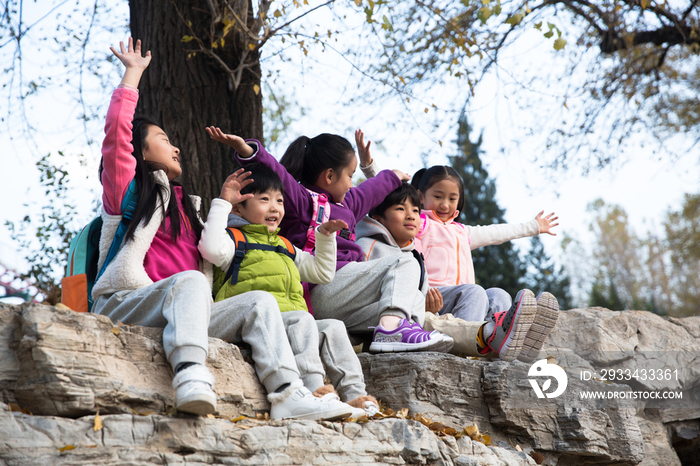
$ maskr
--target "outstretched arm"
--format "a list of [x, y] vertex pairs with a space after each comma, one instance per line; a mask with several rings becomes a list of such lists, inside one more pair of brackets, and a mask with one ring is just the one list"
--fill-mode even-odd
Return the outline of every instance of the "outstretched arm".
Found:
[[371, 141], [367, 141], [366, 146], [364, 143], [364, 134], [361, 129], [355, 130], [355, 139], [358, 151], [360, 162], [360, 167], [362, 168], [369, 167], [373, 162], [370, 152]]
[[537, 214], [535, 218], [538, 224], [540, 234], [547, 233], [553, 236], [557, 235], [550, 230], [560, 224], [558, 223], [553, 223], [559, 219], [553, 212], [546, 216], [547, 217], [542, 217], [544, 210]]
[[103, 205], [107, 214], [118, 216], [121, 212], [121, 202], [135, 173], [136, 159], [132, 156], [133, 148], [131, 143], [132, 137], [132, 122], [138, 99], [137, 87], [144, 70], [148, 67], [151, 59], [150, 51], [142, 57], [141, 44], [138, 40], [135, 47], [131, 37], [126, 48], [120, 41], [119, 51], [110, 46], [110, 49], [126, 68], [120, 87], [125, 89], [118, 89], [114, 91], [106, 117], [105, 130], [105, 137], [102, 147], [102, 159], [103, 169], [101, 179], [103, 187]]
[[254, 181], [252, 178], [248, 178], [251, 174], [251, 172], [247, 171], [243, 168], [239, 168], [226, 179], [222, 187], [220, 198], [225, 200], [232, 205], [235, 205], [255, 196], [251, 193], [245, 194], [240, 194], [242, 189]]
[[254, 154], [254, 150], [247, 144], [243, 138], [232, 134], [226, 134], [218, 127], [211, 126], [206, 128], [207, 133], [209, 134], [211, 138], [218, 142], [226, 144], [232, 147], [246, 159]]

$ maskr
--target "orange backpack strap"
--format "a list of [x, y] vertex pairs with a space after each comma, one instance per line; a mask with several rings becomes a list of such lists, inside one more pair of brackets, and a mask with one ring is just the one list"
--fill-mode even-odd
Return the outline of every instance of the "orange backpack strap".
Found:
[[290, 241], [285, 237], [278, 235], [278, 236], [285, 244], [289, 252], [288, 256], [294, 261], [296, 256], [296, 251], [294, 247]]
[[235, 253], [224, 280], [224, 283], [231, 279], [231, 283], [233, 284], [237, 283], [238, 275], [240, 268], [240, 266], [247, 251], [248, 247], [247, 237], [245, 235], [241, 230], [232, 227], [227, 229], [227, 232], [235, 244]]

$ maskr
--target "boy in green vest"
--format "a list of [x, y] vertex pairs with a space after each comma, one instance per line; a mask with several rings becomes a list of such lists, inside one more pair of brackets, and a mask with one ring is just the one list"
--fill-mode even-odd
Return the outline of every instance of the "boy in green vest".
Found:
[[[375, 398], [367, 394], [359, 361], [349, 340], [343, 323], [334, 319], [315, 320], [308, 310], [303, 294], [302, 282], [325, 284], [334, 279], [336, 266], [336, 232], [348, 226], [343, 220], [332, 220], [317, 226], [315, 255], [300, 250], [278, 235], [278, 227], [284, 216], [284, 192], [281, 180], [273, 170], [263, 165], [255, 163], [246, 165], [246, 173], [237, 172], [230, 176], [223, 185], [220, 198], [214, 199], [199, 244], [200, 255], [215, 266], [213, 291], [215, 302], [254, 290], [270, 292], [278, 303], [287, 335], [304, 386], [316, 396], [325, 400], [341, 399], [353, 407], [352, 418], [375, 414], [379, 408]], [[333, 385], [323, 385], [326, 372]]]

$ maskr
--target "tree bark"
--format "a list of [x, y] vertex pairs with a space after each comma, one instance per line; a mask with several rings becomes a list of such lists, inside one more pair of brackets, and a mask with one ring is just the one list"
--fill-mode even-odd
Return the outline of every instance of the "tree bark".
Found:
[[[242, 32], [232, 32], [226, 38], [225, 47], [216, 49], [216, 53], [230, 69], [236, 69], [243, 55], [250, 68], [243, 71], [239, 87], [235, 89], [228, 73], [220, 63], [200, 52], [192, 55], [199, 47], [198, 41], [183, 42], [183, 37], [195, 35], [209, 48], [211, 44], [210, 33], [214, 30], [213, 21], [208, 2], [203, 0], [130, 0], [131, 30], [134, 39], [141, 39], [143, 50], [151, 50], [153, 58], [140, 83], [140, 96], [136, 112], [152, 117], [160, 123], [174, 145], [180, 148], [183, 173], [178, 179], [190, 193], [202, 196], [202, 211], [208, 211], [211, 200], [219, 195], [224, 180], [237, 166], [233, 156], [233, 149], [210, 139], [205, 130], [206, 125], [220, 126], [223, 131], [244, 137], [262, 140], [262, 96], [259, 88], [256, 94], [254, 86], [260, 86], [259, 50], [243, 52], [250, 42]], [[250, 26], [253, 20], [251, 0], [236, 0], [236, 6], [248, 12], [247, 21]]]

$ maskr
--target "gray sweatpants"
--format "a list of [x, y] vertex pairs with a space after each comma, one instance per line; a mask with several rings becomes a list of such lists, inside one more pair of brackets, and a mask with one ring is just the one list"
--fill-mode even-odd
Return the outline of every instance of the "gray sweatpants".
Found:
[[208, 335], [234, 343], [246, 342], [251, 345], [256, 372], [268, 392], [272, 392], [285, 383], [291, 383], [300, 378], [294, 355], [287, 339], [285, 328], [277, 302], [271, 294], [260, 291], [253, 291], [212, 304], [210, 286], [205, 276], [198, 271], [185, 271], [136, 290], [126, 290], [98, 297], [93, 307], [93, 312], [108, 316], [115, 322], [163, 328], [163, 344], [166, 355], [173, 369], [181, 362], [205, 363], [208, 352]]
[[443, 286], [436, 287], [443, 297], [443, 306], [439, 313], [441, 315], [449, 313], [460, 319], [467, 321], [480, 322], [492, 320], [495, 313], [510, 309], [512, 302], [511, 298], [505, 290], [498, 288], [491, 288], [484, 290], [481, 286], [474, 284], [463, 284], [465, 285]]
[[361, 396], [367, 395], [361, 366], [347, 335], [344, 323], [333, 319], [315, 320], [311, 314], [305, 311], [289, 311], [281, 313], [290, 345], [295, 357], [296, 363], [305, 386], [312, 392], [324, 385], [324, 376], [327, 375], [343, 401], [349, 401]]
[[398, 254], [366, 262], [350, 262], [337, 271], [332, 283], [316, 286], [311, 292], [311, 300], [315, 319], [337, 319], [342, 321], [349, 331], [367, 331], [370, 327], [378, 325], [380, 317], [388, 315], [404, 318], [423, 324], [425, 313], [425, 297], [419, 289], [420, 267], [412, 254]]

